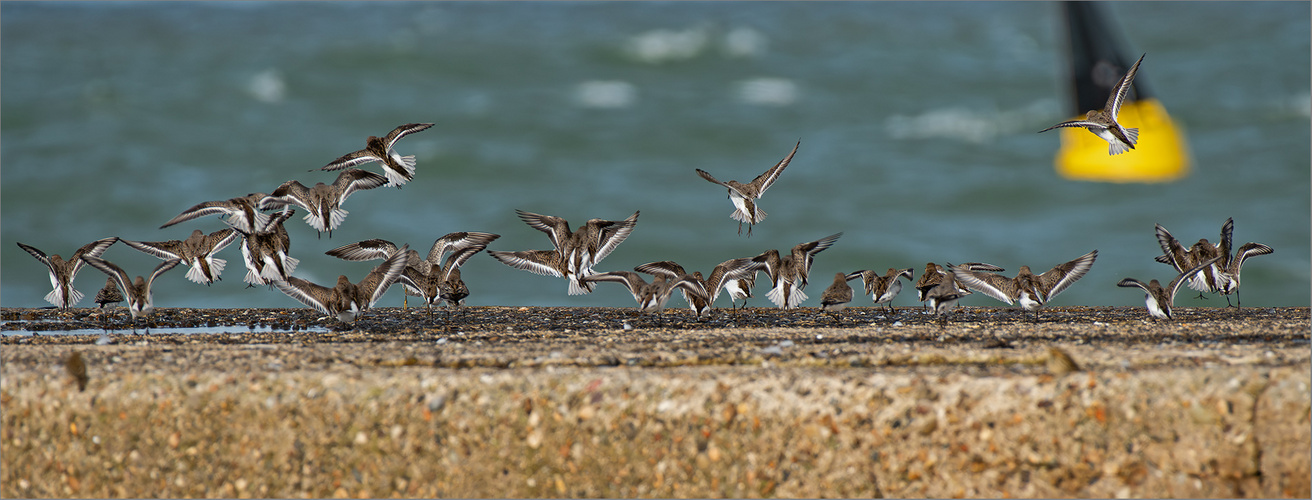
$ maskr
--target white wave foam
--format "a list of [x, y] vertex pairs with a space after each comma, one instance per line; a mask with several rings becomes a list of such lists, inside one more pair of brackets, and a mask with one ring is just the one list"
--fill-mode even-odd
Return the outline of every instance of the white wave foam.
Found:
[[662, 29], [644, 32], [631, 38], [626, 45], [625, 50], [632, 57], [641, 62], [653, 64], [691, 59], [704, 51], [709, 42], [708, 29], [704, 27], [697, 27], [679, 31]]
[[784, 106], [792, 104], [797, 100], [798, 90], [796, 83], [789, 79], [772, 77], [759, 77], [740, 81], [735, 84], [735, 94], [741, 101], [751, 104], [761, 105]]
[[763, 54], [766, 50], [768, 41], [765, 36], [755, 29], [744, 27], [737, 27], [726, 33], [722, 40], [721, 49], [724, 54], [730, 57], [754, 57]]
[[247, 91], [258, 100], [263, 102], [270, 103], [282, 102], [286, 94], [286, 84], [279, 71], [275, 69], [267, 69], [252, 76], [247, 85]]
[[623, 81], [607, 81], [593, 80], [579, 83], [575, 88], [574, 98], [577, 103], [584, 107], [610, 109], [629, 107], [636, 99], [637, 90], [633, 84]]
[[896, 139], [919, 139], [942, 137], [958, 139], [973, 143], [984, 143], [1001, 135], [1015, 133], [1058, 114], [1057, 103], [1052, 99], [1041, 99], [1021, 108], [1001, 111], [980, 110], [962, 107], [950, 107], [933, 109], [917, 115], [893, 115], [885, 120], [885, 126], [890, 136]]

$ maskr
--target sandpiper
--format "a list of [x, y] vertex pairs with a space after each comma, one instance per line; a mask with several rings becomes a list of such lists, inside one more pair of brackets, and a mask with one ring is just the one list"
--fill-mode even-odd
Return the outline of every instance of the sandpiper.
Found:
[[1272, 247], [1259, 243], [1250, 242], [1243, 245], [1231, 256], [1227, 254], [1222, 256], [1230, 260], [1224, 266], [1222, 270], [1223, 275], [1227, 278], [1219, 290], [1222, 295], [1226, 296], [1229, 304], [1228, 296], [1232, 293], [1236, 295], [1235, 307], [1241, 306], [1238, 294], [1238, 290], [1240, 283], [1240, 272], [1244, 261], [1248, 258], [1259, 255], [1264, 255], [1273, 253]]
[[654, 312], [659, 314], [675, 289], [681, 289], [698, 296], [700, 300], [709, 301], [709, 295], [703, 285], [688, 275], [676, 278], [672, 278], [665, 274], [657, 274], [653, 282], [647, 283], [640, 274], [630, 271], [612, 271], [614, 272], [597, 273], [581, 278], [584, 283], [613, 282], [624, 284], [633, 296], [638, 305], [640, 313]]
[[741, 235], [742, 223], [748, 223], [748, 234], [749, 238], [754, 225], [762, 221], [768, 215], [757, 205], [756, 200], [772, 185], [789, 163], [800, 145], [799, 140], [792, 151], [782, 160], [749, 183], [745, 184], [732, 180], [725, 182], [720, 181], [709, 173], [700, 169], [695, 170], [703, 178], [713, 183], [718, 184], [728, 189], [728, 196], [735, 208], [730, 217], [735, 220], [739, 221], [739, 234]]
[[1159, 262], [1170, 264], [1179, 271], [1184, 267], [1219, 255], [1221, 259], [1188, 282], [1190, 287], [1201, 292], [1219, 293], [1226, 296], [1229, 306], [1229, 295], [1235, 293], [1237, 305], [1240, 272], [1244, 261], [1250, 257], [1273, 253], [1273, 249], [1265, 244], [1250, 242], [1240, 246], [1232, 255], [1234, 219], [1229, 217], [1222, 226], [1220, 244], [1214, 247], [1203, 238], [1185, 253], [1181, 244], [1163, 227], [1156, 225], [1156, 233], [1164, 254], [1155, 258]]
[[[1158, 262], [1170, 265], [1178, 272], [1182, 273], [1200, 263], [1222, 255], [1221, 250], [1203, 237], [1191, 247], [1187, 249], [1164, 227], [1160, 224], [1155, 224], [1155, 234], [1163, 253], [1154, 259]], [[1220, 268], [1222, 264], [1214, 263], [1188, 280], [1188, 286], [1199, 292], [1198, 298], [1206, 298], [1203, 293], [1216, 293], [1222, 285], [1225, 279]], [[1222, 240], [1226, 238], [1226, 227], [1230, 227], [1229, 219], [1222, 229]]]
[[1089, 111], [1084, 120], [1074, 120], [1063, 122], [1043, 130], [1039, 133], [1063, 127], [1083, 127], [1109, 143], [1109, 155], [1117, 155], [1134, 148], [1138, 138], [1138, 128], [1126, 128], [1117, 122], [1117, 117], [1139, 66], [1146, 54], [1143, 54], [1133, 65], [1114, 87], [1103, 109]]
[[181, 263], [181, 259], [170, 259], [163, 262], [156, 267], [147, 279], [139, 275], [133, 281], [122, 268], [113, 263], [94, 256], [84, 254], [81, 258], [88, 264], [109, 275], [125, 293], [133, 323], [132, 327], [134, 331], [137, 318], [148, 318], [154, 311], [152, 287], [153, 281], [159, 276]]
[[1022, 266], [1015, 278], [1007, 278], [997, 274], [973, 271], [964, 266], [953, 266], [952, 270], [957, 280], [968, 288], [985, 294], [1010, 305], [1017, 300], [1024, 309], [1035, 313], [1035, 321], [1038, 321], [1039, 310], [1049, 301], [1087, 273], [1097, 257], [1097, 249], [1070, 261], [1059, 265], [1039, 275], [1034, 275], [1028, 266]]
[[807, 287], [810, 268], [816, 254], [832, 246], [843, 233], [840, 232], [815, 241], [798, 244], [792, 248], [790, 254], [781, 258], [777, 250], [771, 249], [753, 258], [757, 261], [765, 263], [772, 283], [772, 287], [766, 297], [781, 308], [788, 309], [796, 307], [808, 297], [803, 291]]
[[459, 307], [464, 306], [466, 298], [470, 295], [468, 287], [461, 277], [461, 272], [459, 267], [452, 267], [445, 280], [438, 285], [439, 294], [439, 298], [445, 302], [448, 307]]
[[290, 277], [285, 280], [273, 280], [272, 285], [292, 298], [327, 315], [335, 317], [345, 324], [358, 319], [362, 312], [372, 307], [393, 283], [399, 279], [407, 263], [409, 246], [406, 245], [396, 251], [357, 283], [353, 283], [344, 275], [339, 276], [336, 286], [332, 288], [325, 287], [300, 278]]
[[399, 126], [380, 139], [375, 136], [368, 136], [366, 148], [339, 157], [320, 169], [330, 171], [375, 162], [382, 164], [384, 173], [389, 181], [387, 185], [399, 187], [412, 180], [415, 174], [416, 161], [413, 155], [402, 156], [396, 153], [393, 148], [398, 140], [410, 134], [425, 130], [432, 126], [432, 123], [412, 123]]
[[[722, 290], [729, 290], [730, 295], [741, 294], [746, 290], [746, 296], [750, 298], [750, 283], [754, 281], [757, 272], [766, 268], [764, 262], [758, 262], [750, 258], [740, 258], [726, 261], [719, 264], [713, 269], [708, 277], [703, 277], [700, 271], [690, 274], [702, 284], [709, 296], [709, 300], [703, 300], [696, 294], [684, 290], [682, 295], [699, 318], [710, 311], [713, 304]], [[678, 278], [688, 274], [683, 267], [672, 261], [659, 261], [636, 266], [634, 271], [655, 275], [663, 274], [672, 278]], [[746, 288], [741, 287], [743, 282], [747, 284]]]
[[238, 239], [240, 234], [230, 227], [206, 235], [198, 228], [185, 240], [172, 240], [160, 242], [142, 242], [120, 239], [123, 243], [135, 249], [164, 260], [181, 259], [184, 265], [191, 267], [185, 277], [195, 283], [208, 285], [220, 279], [220, 275], [226, 266], [226, 260], [213, 255]]
[[51, 283], [53, 290], [43, 299], [61, 309], [70, 308], [77, 304], [83, 296], [81, 292], [73, 288], [72, 284], [78, 272], [84, 264], [81, 256], [89, 256], [98, 257], [114, 243], [118, 241], [118, 237], [109, 237], [92, 242], [76, 250], [66, 262], [59, 254], [47, 256], [44, 252], [29, 245], [17, 242], [20, 247], [47, 266]]
[[[468, 295], [468, 290], [459, 276], [459, 267], [475, 254], [485, 249], [486, 245], [501, 236], [496, 234], [479, 232], [453, 232], [438, 238], [432, 245], [426, 258], [420, 258], [418, 252], [412, 249], [407, 251], [407, 264], [399, 281], [405, 286], [405, 294], [421, 297], [430, 308], [442, 298], [444, 285], [448, 290], [447, 295], [458, 295], [461, 288], [464, 295], [457, 298], [456, 302], [446, 301], [451, 305], [456, 305]], [[372, 239], [346, 245], [324, 252], [329, 255], [352, 261], [384, 259], [399, 251], [395, 244], [386, 240]]]
[[327, 232], [331, 239], [333, 229], [337, 228], [349, 213], [339, 206], [354, 192], [383, 186], [388, 182], [388, 178], [379, 174], [354, 168], [343, 171], [331, 185], [320, 182], [311, 187], [307, 187], [295, 180], [285, 182], [258, 203], [259, 209], [266, 210], [291, 205], [298, 206], [308, 211], [304, 220], [319, 233]]
[[107, 277], [106, 284], [97, 294], [94, 300], [102, 309], [108, 304], [117, 304], [124, 301], [124, 297], [113, 277]]
[[929, 308], [940, 318], [956, 306], [960, 298], [970, 294], [970, 291], [959, 287], [955, 278], [941, 279], [924, 293], [925, 299]]
[[1173, 299], [1181, 284], [1215, 263], [1221, 260], [1221, 255], [1205, 261], [1175, 277], [1167, 287], [1163, 288], [1156, 278], [1146, 284], [1134, 278], [1125, 278], [1116, 284], [1120, 287], [1137, 287], [1143, 289], [1146, 293], [1146, 307], [1151, 316], [1156, 318], [1170, 320], [1172, 316]]
[[1267, 245], [1251, 242], [1242, 246], [1232, 254], [1234, 225], [1233, 218], [1227, 218], [1221, 229], [1221, 238], [1216, 248], [1217, 252], [1222, 258], [1218, 263], [1215, 269], [1215, 278], [1216, 291], [1227, 297], [1228, 307], [1235, 304], [1230, 304], [1229, 295], [1234, 293], [1237, 297], [1239, 270], [1244, 260], [1251, 256], [1262, 255], [1272, 253], [1273, 249]]
[[160, 226], [161, 229], [183, 222], [210, 215], [218, 215], [224, 218], [224, 222], [234, 229], [247, 233], [251, 233], [266, 225], [270, 216], [259, 211], [258, 206], [259, 201], [268, 195], [264, 193], [251, 193], [246, 196], [226, 200], [202, 202], [189, 208]]
[[244, 262], [248, 270], [244, 280], [250, 286], [268, 284], [275, 280], [287, 280], [298, 264], [300, 260], [289, 256], [290, 246], [290, 239], [283, 223], [295, 214], [295, 210], [288, 207], [282, 211], [272, 215], [263, 226], [257, 227], [255, 231], [247, 233], [237, 228], [243, 240], [241, 247]]
[[685, 300], [694, 313], [697, 319], [710, 312], [712, 300], [710, 289], [700, 271], [693, 273], [687, 273], [683, 267], [672, 261], [658, 261], [637, 266], [633, 269], [638, 272], [650, 274], [656, 277], [663, 276], [669, 279], [677, 279], [686, 277], [700, 283], [707, 292], [705, 296], [700, 295], [685, 289], [681, 290]]
[[741, 278], [729, 278], [724, 280], [722, 287], [723, 290], [728, 293], [731, 299], [731, 306], [737, 309], [736, 301], [740, 299], [743, 300], [742, 308], [746, 308], [748, 299], [753, 297], [752, 289], [754, 286], [757, 274], [760, 270], [764, 270], [764, 266], [762, 269], [753, 272]]
[[537, 274], [564, 277], [569, 281], [568, 294], [575, 295], [590, 293], [594, 287], [590, 284], [581, 282], [581, 278], [593, 274], [592, 267], [606, 257], [632, 233], [640, 212], [636, 212], [621, 222], [592, 218], [576, 231], [570, 231], [568, 223], [564, 218], [516, 210], [517, 214], [526, 224], [547, 234], [554, 246], [558, 257], [547, 257], [534, 251], [514, 252], [489, 251], [488, 253], [499, 261], [514, 268], [533, 272]]
[[884, 276], [880, 276], [874, 270], [863, 270], [854, 272], [848, 275], [846, 279], [854, 279], [858, 276], [862, 278], [865, 288], [865, 293], [870, 295], [875, 304], [888, 304], [890, 313], [896, 313], [890, 301], [899, 294], [903, 286], [899, 278], [904, 277], [910, 280], [914, 279], [912, 268], [899, 269], [889, 268]]
[[[841, 311], [852, 301], [854, 294], [853, 289], [847, 284], [849, 273], [838, 272], [835, 276], [833, 283], [822, 293], [820, 311], [830, 311], [834, 313], [836, 318], [840, 318]], [[855, 279], [860, 274], [854, 274], [851, 279]]]
[[[929, 292], [946, 277], [951, 277], [950, 281], [957, 290], [961, 291], [963, 296], [974, 293], [961, 286], [951, 272], [933, 262], [928, 262], [924, 272], [915, 285], [918, 292], [918, 301], [925, 303], [929, 309], [935, 309], [935, 303], [929, 296]], [[1003, 268], [986, 263], [968, 262], [960, 265], [974, 271], [999, 272], [1006, 271]], [[949, 262], [947, 268], [953, 267]]]

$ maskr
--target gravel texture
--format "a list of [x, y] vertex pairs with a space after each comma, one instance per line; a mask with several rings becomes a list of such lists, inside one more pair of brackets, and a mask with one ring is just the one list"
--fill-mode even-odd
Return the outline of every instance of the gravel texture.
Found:
[[1312, 355], [1309, 308], [1180, 309], [1174, 322], [1153, 321], [1142, 308], [1059, 307], [1034, 315], [1004, 308], [961, 308], [941, 319], [907, 307], [893, 315], [874, 307], [849, 308], [838, 318], [812, 308], [717, 310], [708, 321], [696, 321], [685, 307], [639, 316], [633, 309], [467, 307], [456, 311], [382, 308], [347, 326], [307, 309], [160, 309], [150, 322], [155, 333], [130, 333], [126, 311], [0, 309], [0, 404], [3, 408], [0, 495], [8, 497], [562, 497], [851, 497], [855, 496], [980, 497], [1309, 497]]

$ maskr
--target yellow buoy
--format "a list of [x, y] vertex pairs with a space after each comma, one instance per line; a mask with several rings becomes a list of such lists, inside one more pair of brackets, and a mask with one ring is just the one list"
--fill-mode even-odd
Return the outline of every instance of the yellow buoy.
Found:
[[1141, 183], [1166, 182], [1177, 180], [1188, 175], [1191, 163], [1183, 133], [1172, 121], [1161, 103], [1155, 98], [1123, 103], [1117, 118], [1118, 122], [1126, 128], [1139, 128], [1139, 140], [1134, 149], [1119, 155], [1108, 155], [1108, 142], [1083, 128], [1069, 127], [1060, 129], [1061, 147], [1054, 160], [1058, 173], [1067, 179], [1098, 182]]

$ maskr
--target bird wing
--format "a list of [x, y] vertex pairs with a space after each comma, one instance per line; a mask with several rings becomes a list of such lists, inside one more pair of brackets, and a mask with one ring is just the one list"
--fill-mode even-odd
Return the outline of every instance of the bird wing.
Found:
[[311, 190], [298, 181], [290, 179], [282, 184], [267, 196], [260, 199], [256, 206], [262, 210], [266, 210], [283, 207], [287, 205], [295, 205], [310, 211], [314, 210], [311, 197]]
[[1085, 120], [1071, 120], [1069, 121], [1063, 122], [1039, 131], [1041, 133], [1058, 128], [1075, 127], [1090, 127], [1103, 128], [1106, 126], [1097, 122]]
[[[436, 265], [441, 265], [445, 268], [457, 268], [478, 252], [484, 250], [489, 243], [499, 238], [498, 234], [479, 232], [453, 232], [443, 236], [434, 242], [427, 256], [429, 262]], [[452, 253], [443, 264], [442, 260], [443, 255], [448, 252]]]
[[[1136, 279], [1126, 277], [1116, 284], [1119, 287], [1137, 287], [1142, 289], [1146, 292], [1151, 293], [1148, 285]], [[1184, 281], [1181, 277], [1177, 277], [1175, 281], [1172, 282], [1172, 289], [1170, 293], [1174, 296], [1174, 289], [1178, 283]]]
[[371, 239], [341, 246], [325, 252], [325, 254], [349, 261], [363, 261], [379, 259], [384, 259], [397, 252], [397, 248], [394, 243], [381, 239]]
[[236, 231], [230, 228], [227, 228], [211, 233], [206, 237], [205, 241], [208, 246], [208, 253], [212, 254], [225, 248], [237, 240], [239, 235]]
[[333, 185], [339, 192], [337, 199], [337, 204], [341, 204], [347, 198], [356, 191], [376, 188], [385, 185], [389, 182], [386, 176], [376, 173], [358, 169], [350, 169], [341, 173], [335, 181]]
[[638, 272], [650, 274], [654, 276], [665, 275], [671, 277], [678, 277], [687, 274], [684, 268], [678, 264], [672, 261], [657, 261], [636, 266], [634, 270]]
[[[230, 220], [225, 220], [229, 225], [243, 230], [262, 226], [267, 222], [268, 216], [255, 210], [254, 204], [265, 196], [260, 195], [253, 200], [247, 200], [247, 198], [237, 198], [226, 200], [202, 202], [189, 208], [160, 226], [161, 229], [183, 222], [210, 215], [228, 216]], [[259, 193], [252, 193], [253, 197]]]
[[155, 268], [145, 283], [148, 289], [156, 278], [166, 272], [172, 269], [180, 263], [182, 259], [175, 259], [177, 258], [164, 261]]
[[1125, 75], [1120, 79], [1109, 97], [1104, 109], [1110, 112], [1112, 119], [1116, 118], [1123, 103], [1127, 95], [1140, 64], [1146, 55], [1146, 52], [1136, 61]]
[[53, 275], [57, 272], [46, 254], [40, 250], [17, 241], [18, 246], [26, 251], [47, 266], [49, 270]]
[[[183, 241], [179, 240], [172, 240], [161, 242], [139, 242], [125, 239], [121, 239], [122, 242], [132, 248], [151, 255], [161, 259], [166, 259], [183, 258]], [[230, 228], [225, 231], [232, 231]]]
[[1059, 265], [1038, 276], [1038, 280], [1042, 289], [1041, 291], [1044, 295], [1043, 301], [1050, 300], [1087, 273], [1096, 259], [1097, 255], [1097, 249], [1070, 261]]
[[1220, 266], [1224, 268], [1228, 268], [1231, 260], [1231, 252], [1233, 248], [1232, 244], [1233, 240], [1233, 231], [1234, 227], [1233, 218], [1228, 218], [1221, 228], [1220, 237], [1217, 248], [1220, 254], [1223, 258]]
[[526, 224], [547, 234], [551, 240], [554, 247], [559, 251], [563, 251], [563, 246], [570, 238], [572, 234], [569, 228], [568, 222], [564, 219], [559, 217], [528, 212], [516, 209], [516, 213]]
[[635, 211], [631, 216], [610, 226], [602, 228], [600, 233], [598, 249], [592, 259], [593, 264], [598, 263], [612, 252], [621, 243], [631, 234], [636, 225], [636, 221], [640, 213], [639, 211]]
[[369, 272], [357, 285], [361, 293], [367, 296], [366, 303], [362, 307], [371, 308], [377, 301], [402, 274], [406, 267], [409, 251], [408, 245], [404, 245], [389, 257], [381, 264]]
[[844, 233], [840, 232], [815, 241], [803, 244], [794, 248], [795, 253], [798, 248], [802, 248], [803, 253], [805, 257], [802, 263], [802, 271], [805, 275], [809, 275], [810, 268], [816, 254], [820, 253], [834, 244]]
[[671, 292], [675, 289], [681, 289], [703, 300], [710, 301], [710, 295], [704, 284], [692, 275], [688, 274], [684, 274], [671, 285]]
[[370, 152], [366, 149], [362, 149], [354, 152], [343, 155], [319, 169], [329, 171], [352, 167], [373, 162], [384, 162], [385, 160]]
[[408, 135], [425, 130], [434, 125], [433, 123], [412, 123], [399, 126], [387, 134], [383, 140], [389, 150], [392, 148], [399, 139]]
[[766, 271], [772, 282], [776, 284], [782, 269], [782, 259], [776, 249], [770, 249], [751, 259], [755, 262], [764, 265]]
[[1246, 259], [1250, 257], [1269, 254], [1273, 253], [1273, 248], [1265, 244], [1249, 242], [1243, 245], [1237, 250], [1232, 261], [1231, 268], [1233, 272], [1237, 273]]
[[1155, 224], [1155, 233], [1163, 254], [1154, 260], [1172, 265], [1178, 272], [1182, 272], [1187, 269], [1193, 259], [1188, 250], [1164, 227], [1159, 224]]
[[561, 257], [559, 253], [553, 250], [527, 250], [514, 252], [498, 251], [488, 251], [487, 253], [500, 262], [513, 268], [528, 271], [540, 275], [556, 277], [565, 277], [559, 269], [561, 262]]
[[754, 187], [756, 191], [756, 197], [761, 197], [766, 190], [772, 185], [782, 172], [788, 165], [795, 154], [800, 144], [800, 139], [790, 153], [782, 160], [764, 173], [754, 179], [751, 183]]
[[579, 281], [583, 283], [606, 282], [615, 282], [624, 284], [633, 296], [635, 300], [641, 302], [642, 299], [641, 294], [643, 288], [647, 283], [638, 273], [630, 271], [614, 271], [594, 274], [581, 278]]
[[[131, 279], [123, 269], [114, 263], [107, 261], [95, 256], [83, 254], [80, 259], [95, 268], [105, 273], [116, 281], [118, 285], [123, 291], [127, 292], [134, 289], [130, 286], [132, 283]], [[125, 295], [132, 295], [128, 293]]]
[[957, 281], [967, 288], [981, 292], [990, 297], [1010, 305], [1014, 303], [1015, 298], [1018, 294], [1017, 285], [1014, 278], [1009, 278], [996, 274], [971, 270], [960, 266], [952, 266], [951, 270]]
[[738, 258], [719, 263], [705, 280], [704, 285], [710, 295], [710, 300], [714, 302], [728, 280], [747, 280], [754, 281], [757, 272], [768, 269], [766, 263], [752, 258]]
[[711, 174], [703, 170], [699, 169], [695, 169], [699, 176], [713, 183], [720, 185], [736, 192], [741, 196], [745, 197], [743, 193], [730, 184], [720, 181]]
[[84, 262], [79, 258], [83, 255], [87, 255], [95, 257], [99, 257], [111, 246], [120, 239], [116, 237], [110, 237], [94, 241], [83, 246], [73, 253], [70, 259], [73, 264], [69, 274], [70, 283], [80, 270]]
[[864, 287], [867, 294], [872, 294], [878, 281], [878, 275], [872, 270], [859, 270], [845, 274], [845, 280], [849, 281], [858, 277], [862, 278]]
[[332, 314], [327, 306], [323, 301], [332, 296], [333, 289], [322, 286], [297, 277], [289, 277], [285, 280], [276, 280], [272, 281], [273, 286], [288, 296], [324, 314]]
[[265, 233], [274, 232], [287, 220], [296, 214], [295, 210], [286, 207], [284, 210], [273, 214], [272, 216], [268, 217], [267, 222], [262, 225], [256, 227], [257, 232]]

